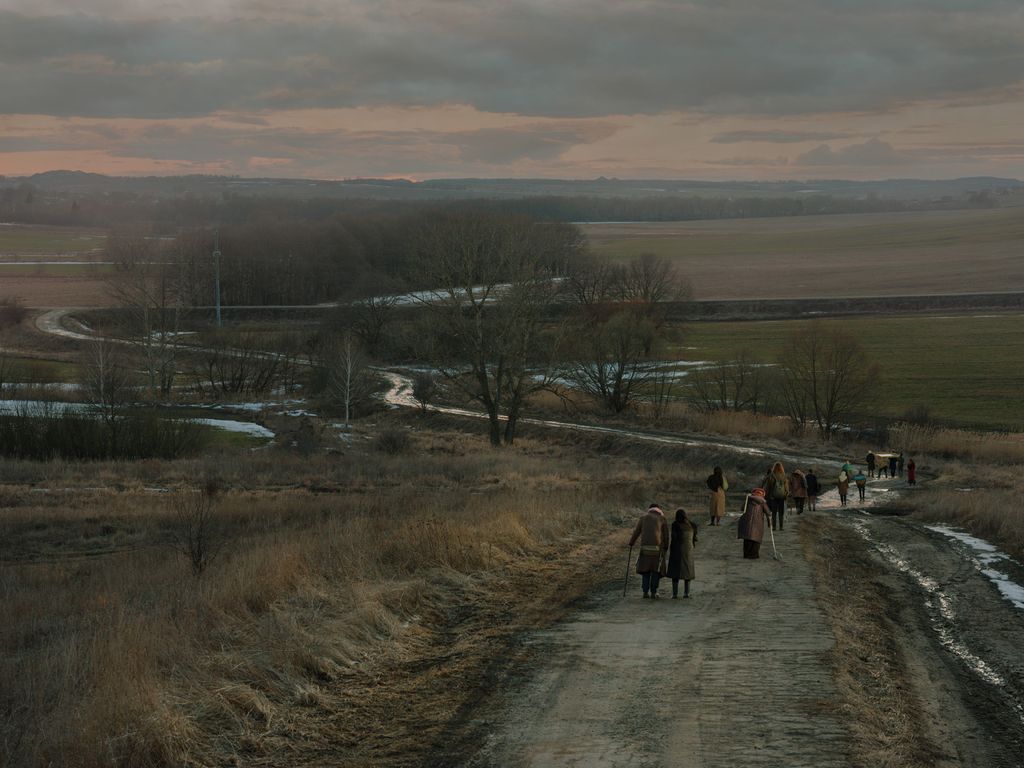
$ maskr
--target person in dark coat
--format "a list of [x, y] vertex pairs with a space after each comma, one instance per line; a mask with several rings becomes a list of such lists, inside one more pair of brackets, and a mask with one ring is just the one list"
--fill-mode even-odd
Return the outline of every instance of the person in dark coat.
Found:
[[902, 451], [897, 455], [897, 471], [899, 476], [903, 477], [904, 467], [904, 457]]
[[868, 474], [870, 477], [874, 477], [876, 462], [876, 455], [872, 452], [870, 450], [866, 456], [865, 462], [867, 467]]
[[888, 465], [889, 475], [891, 478], [895, 478], [897, 474], [898, 459], [896, 455], [891, 455], [889, 458]]
[[671, 541], [669, 551], [667, 574], [672, 580], [672, 598], [677, 599], [679, 581], [684, 580], [684, 598], [690, 598], [690, 585], [695, 576], [693, 551], [697, 541], [697, 524], [690, 520], [684, 509], [677, 509], [674, 521], [671, 526]]
[[808, 506], [810, 511], [815, 511], [817, 498], [820, 493], [820, 484], [814, 468], [809, 468], [806, 473], [805, 478], [807, 493]]
[[858, 470], [856, 474], [853, 476], [853, 480], [856, 485], [858, 492], [860, 501], [865, 501], [866, 487], [867, 477], [863, 471]]
[[916, 464], [913, 459], [910, 459], [906, 466], [907, 472], [907, 481], [909, 485], [916, 485]]
[[770, 526], [771, 520], [768, 506], [765, 497], [765, 492], [763, 488], [755, 488], [747, 497], [744, 504], [744, 510], [738, 522], [738, 528], [737, 537], [743, 539], [743, 557], [747, 559], [758, 559], [760, 546], [766, 526]]
[[790, 494], [790, 483], [781, 461], [774, 464], [769, 474], [765, 476], [762, 485], [771, 514], [772, 530], [784, 531], [784, 517], [787, 500]]
[[664, 513], [657, 504], [652, 504], [637, 522], [629, 542], [630, 548], [640, 539], [640, 550], [636, 565], [636, 572], [642, 576], [643, 598], [658, 598], [657, 591], [661, 576], [665, 574], [665, 558], [669, 545], [669, 528]]

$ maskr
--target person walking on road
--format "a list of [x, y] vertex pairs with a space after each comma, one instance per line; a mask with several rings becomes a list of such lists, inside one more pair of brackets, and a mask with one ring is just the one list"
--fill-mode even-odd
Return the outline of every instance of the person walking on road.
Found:
[[766, 525], [770, 525], [770, 515], [763, 488], [755, 488], [746, 498], [744, 505], [744, 510], [738, 522], [737, 537], [743, 540], [743, 558], [748, 559], [758, 559], [760, 547]]
[[897, 471], [899, 476], [902, 477], [904, 472], [904, 457], [902, 451], [897, 455]]
[[796, 469], [790, 476], [790, 496], [793, 502], [797, 515], [801, 515], [808, 495], [806, 477], [803, 471]]
[[876, 458], [875, 454], [871, 451], [869, 451], [866, 456], [865, 461], [867, 469], [868, 475], [873, 478], [876, 466]]
[[636, 572], [642, 576], [643, 598], [656, 598], [660, 579], [665, 572], [666, 566], [665, 558], [669, 545], [669, 528], [665, 515], [657, 504], [651, 504], [646, 512], [639, 518], [629, 541], [630, 548], [640, 539], [640, 549], [636, 565]]
[[866, 486], [867, 478], [863, 471], [858, 470], [853, 478], [857, 488], [860, 502], [865, 501]]
[[888, 465], [889, 475], [891, 478], [895, 478], [897, 474], [898, 459], [897, 455], [893, 454], [889, 457]]
[[708, 476], [706, 483], [710, 492], [710, 503], [709, 507], [710, 515], [710, 520], [709, 525], [716, 526], [720, 526], [725, 513], [726, 499], [725, 495], [728, 488], [728, 482], [724, 476], [721, 467], [715, 466], [712, 474]]
[[805, 478], [807, 493], [807, 498], [810, 511], [816, 511], [816, 506], [817, 498], [820, 492], [820, 485], [814, 467], [808, 469]]
[[790, 494], [789, 482], [782, 463], [776, 462], [769, 473], [764, 479], [763, 484], [768, 505], [771, 512], [771, 520], [772, 530], [784, 531], [784, 517], [787, 498]]
[[837, 485], [840, 498], [841, 506], [845, 507], [847, 504], [847, 497], [850, 479], [848, 472], [844, 469], [840, 471], [837, 482]]
[[684, 591], [683, 598], [689, 598], [691, 581], [695, 579], [694, 556], [694, 548], [697, 542], [697, 525], [688, 519], [685, 509], [676, 509], [675, 519], [671, 526], [671, 538], [668, 561], [667, 574], [672, 580], [672, 598], [677, 599], [678, 593], [679, 580], [684, 580]]
[[910, 459], [906, 466], [907, 474], [907, 479], [908, 485], [916, 485], [916, 464], [913, 459]]

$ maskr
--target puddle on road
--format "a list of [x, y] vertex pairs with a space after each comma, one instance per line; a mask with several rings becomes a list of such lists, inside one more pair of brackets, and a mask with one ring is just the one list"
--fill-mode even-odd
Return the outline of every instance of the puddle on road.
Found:
[[[1007, 680], [987, 662], [956, 637], [955, 630], [960, 622], [953, 601], [943, 592], [939, 581], [914, 567], [891, 545], [876, 541], [872, 536], [867, 524], [863, 520], [849, 519], [851, 526], [887, 561], [900, 572], [908, 576], [923, 589], [927, 596], [924, 603], [941, 645], [963, 663], [966, 667], [983, 681], [1000, 689], [1007, 689]], [[1024, 724], [1024, 706], [1013, 700], [1013, 705], [1020, 720]], [[994, 550], [987, 542], [976, 540]]]
[[1024, 571], [1024, 566], [1017, 562], [988, 542], [962, 531], [942, 525], [927, 525], [923, 527], [941, 534], [960, 543], [966, 548], [979, 571], [991, 580], [1003, 596], [1017, 608], [1024, 611], [1024, 587], [1016, 582], [1007, 574], [992, 567], [996, 563], [1005, 562], [1010, 563]]

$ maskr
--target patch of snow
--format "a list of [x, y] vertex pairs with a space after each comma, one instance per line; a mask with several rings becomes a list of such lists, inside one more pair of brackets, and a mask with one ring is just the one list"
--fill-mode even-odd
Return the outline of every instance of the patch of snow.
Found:
[[1006, 574], [991, 567], [995, 563], [1008, 561], [1014, 562], [1008, 555], [1000, 551], [995, 546], [984, 540], [973, 536], [963, 531], [942, 525], [925, 525], [927, 529], [934, 531], [959, 542], [970, 550], [976, 562], [981, 573], [988, 577], [999, 590], [1001, 594], [1017, 608], [1024, 611], [1024, 587], [1014, 581]]
[[201, 418], [190, 420], [196, 423], [206, 425], [221, 429], [226, 431], [247, 434], [256, 437], [271, 439], [275, 438], [275, 433], [261, 425], [250, 422], [231, 420]]

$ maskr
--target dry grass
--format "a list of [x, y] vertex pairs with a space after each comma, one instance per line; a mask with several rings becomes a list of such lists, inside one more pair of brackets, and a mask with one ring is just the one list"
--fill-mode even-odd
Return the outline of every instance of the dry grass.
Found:
[[1019, 558], [1024, 558], [1024, 510], [1020, 497], [1020, 466], [995, 466], [951, 462], [933, 467], [939, 476], [936, 481], [927, 483], [910, 499], [915, 516], [928, 521], [947, 523], [960, 527], [979, 537], [999, 546], [1005, 551]]
[[908, 666], [895, 636], [890, 615], [895, 615], [893, 596], [877, 575], [877, 569], [862, 541], [855, 533], [824, 517], [811, 516], [799, 530], [802, 550], [815, 572], [816, 596], [833, 630], [837, 642], [829, 654], [840, 696], [835, 705], [853, 733], [854, 765], [894, 768], [925, 768], [935, 764], [937, 756], [942, 754], [940, 746], [930, 743], [920, 702], [915, 699]]
[[115, 303], [109, 289], [108, 281], [104, 279], [86, 277], [42, 276], [9, 276], [0, 280], [0, 301], [7, 299], [15, 299], [28, 307], [108, 307]]
[[944, 459], [957, 459], [978, 462], [1007, 465], [1024, 464], [1024, 433], [995, 433], [941, 428], [902, 423], [889, 429], [890, 444], [900, 446], [906, 455], [925, 454]]
[[[481, 438], [422, 431], [415, 436], [411, 456], [394, 457], [353, 449], [348, 456], [304, 459], [279, 453], [229, 454], [198, 462], [81, 465], [5, 463], [0, 534], [2, 611], [0, 681], [0, 765], [135, 766], [254, 764], [281, 765], [407, 765], [444, 735], [446, 723], [481, 689], [486, 657], [500, 655], [510, 632], [551, 620], [599, 575], [609, 531], [621, 538], [622, 521], [645, 501], [636, 484], [645, 472], [630, 457], [603, 459], [528, 440], [513, 451], [492, 452]], [[175, 521], [169, 495], [144, 491], [146, 485], [181, 486], [208, 471], [215, 464], [230, 488], [217, 511], [227, 545], [202, 578], [193, 578], [186, 562], [168, 546]], [[704, 467], [685, 474], [666, 462], [651, 466], [651, 485], [696, 483]], [[29, 483], [38, 482], [51, 492], [34, 494]]]

